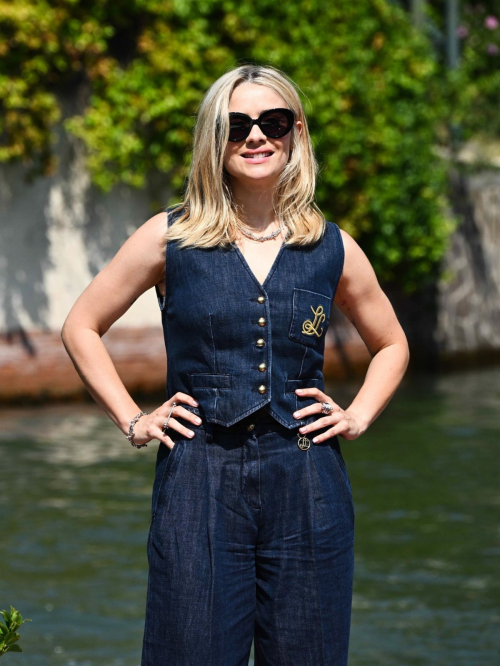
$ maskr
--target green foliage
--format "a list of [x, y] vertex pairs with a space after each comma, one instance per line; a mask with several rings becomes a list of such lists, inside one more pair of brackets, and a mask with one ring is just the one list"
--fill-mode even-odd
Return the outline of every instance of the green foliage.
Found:
[[381, 280], [398, 280], [409, 292], [432, 277], [453, 224], [446, 214], [447, 170], [433, 151], [447, 114], [438, 67], [428, 41], [411, 26], [406, 12], [384, 0], [299, 0], [289, 3], [266, 0], [63, 0], [49, 3], [42, 0], [20, 0], [15, 8], [0, 0], [0, 34], [4, 35], [0, 81], [4, 109], [0, 137], [0, 162], [23, 157], [39, 160], [44, 174], [54, 169], [49, 128], [62, 116], [55, 92], [71, 83], [86, 82], [90, 93], [84, 113], [65, 120], [65, 128], [86, 143], [87, 164], [94, 183], [107, 192], [119, 182], [141, 188], [152, 171], [165, 173], [176, 192], [174, 200], [181, 194], [189, 164], [191, 135], [198, 105], [210, 84], [228, 69], [243, 63], [271, 64], [284, 70], [300, 87], [321, 169], [316, 198], [327, 218], [335, 221], [361, 242]]
[[0, 622], [0, 656], [1, 656], [8, 652], [22, 652], [21, 648], [18, 644], [18, 642], [21, 637], [17, 630], [24, 622], [32, 620], [28, 619], [23, 620], [21, 613], [11, 606], [9, 612], [5, 610], [0, 611], [0, 614], [3, 616], [5, 623]]
[[500, 107], [500, 8], [496, 2], [496, 11], [492, 11], [483, 3], [469, 3], [464, 6], [462, 21], [459, 30], [461, 37], [461, 67], [453, 74], [451, 81], [455, 102], [453, 120], [462, 128], [462, 137], [466, 140], [477, 134], [498, 138], [500, 134], [500, 115], [498, 111]]

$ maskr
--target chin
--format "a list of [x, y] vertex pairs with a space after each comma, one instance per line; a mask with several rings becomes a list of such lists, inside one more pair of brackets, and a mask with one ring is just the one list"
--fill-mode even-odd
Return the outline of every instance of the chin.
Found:
[[274, 181], [278, 179], [282, 171], [277, 172], [275, 169], [271, 170], [265, 169], [257, 169], [257, 165], [252, 168], [245, 171], [241, 171], [237, 173], [233, 173], [229, 172], [231, 177], [232, 178], [241, 182], [258, 182], [264, 180], [269, 180]]

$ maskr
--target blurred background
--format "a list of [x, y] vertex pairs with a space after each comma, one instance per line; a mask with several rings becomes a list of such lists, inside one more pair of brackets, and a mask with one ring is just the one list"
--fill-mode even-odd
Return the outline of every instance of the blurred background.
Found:
[[[487, 666], [499, 663], [500, 648], [499, 505], [500, 375], [500, 0], [335, 0], [298, 0], [292, 3], [255, 0], [18, 0], [0, 3], [0, 556], [0, 611], [12, 605], [33, 621], [20, 627], [23, 652], [7, 659], [31, 666], [139, 666], [147, 587], [146, 547], [156, 446], [138, 452], [90, 399], [61, 343], [60, 329], [75, 300], [136, 228], [167, 206], [180, 201], [190, 161], [191, 140], [197, 108], [208, 86], [228, 69], [247, 62], [281, 67], [299, 86], [320, 168], [316, 200], [326, 216], [352, 235], [368, 255], [406, 333], [411, 349], [410, 369], [389, 406], [359, 441], [340, 440], [353, 489], [356, 517], [356, 561], [349, 666]], [[155, 290], [148, 290], [102, 338], [123, 381], [143, 410], [151, 411], [164, 401], [167, 363]], [[345, 408], [361, 387], [370, 357], [355, 328], [333, 307], [324, 367], [328, 394]]]

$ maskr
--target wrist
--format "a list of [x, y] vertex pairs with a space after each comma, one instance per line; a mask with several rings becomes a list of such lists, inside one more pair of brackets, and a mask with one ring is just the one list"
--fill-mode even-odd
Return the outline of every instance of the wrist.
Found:
[[130, 424], [136, 415], [142, 410], [136, 405], [135, 409], [129, 410], [127, 409], [120, 419], [117, 424], [120, 429], [125, 436], [128, 435]]
[[355, 409], [349, 408], [345, 410], [354, 417], [358, 426], [359, 435], [363, 435], [371, 424], [371, 420], [364, 414]]
[[132, 446], [139, 448], [146, 447], [147, 445], [146, 443], [142, 444], [137, 444], [135, 441], [135, 434], [134, 429], [135, 425], [139, 419], [148, 414], [148, 412], [140, 411], [130, 421], [128, 430], [125, 436]]

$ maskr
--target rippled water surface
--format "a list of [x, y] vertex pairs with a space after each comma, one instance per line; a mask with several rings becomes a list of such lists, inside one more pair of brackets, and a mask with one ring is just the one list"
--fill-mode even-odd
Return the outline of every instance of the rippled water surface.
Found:
[[[351, 442], [339, 438], [353, 488], [356, 517], [356, 562], [349, 666], [492, 666], [500, 663], [500, 373], [500, 369], [407, 378], [386, 410], [362, 437]], [[1, 410], [0, 457], [0, 609], [13, 605], [33, 621], [21, 627], [23, 653], [4, 657], [8, 663], [30, 666], [139, 666], [147, 586], [146, 544], [157, 441], [137, 451], [97, 407], [89, 404]], [[360, 382], [353, 385], [329, 385], [328, 394], [346, 409]], [[158, 406], [143, 404], [147, 412]]]

